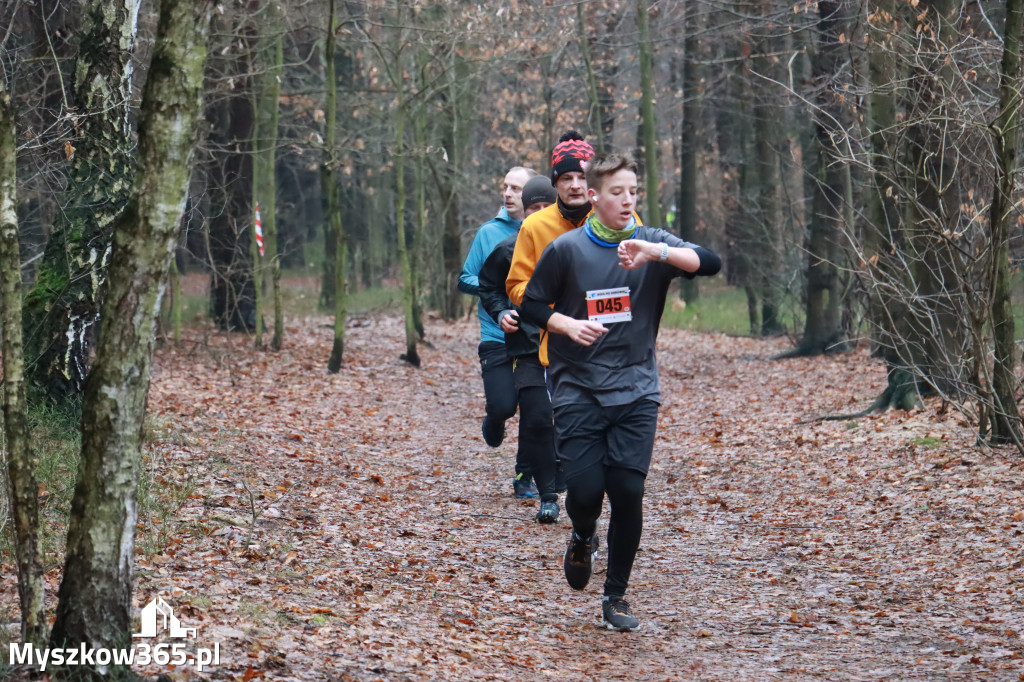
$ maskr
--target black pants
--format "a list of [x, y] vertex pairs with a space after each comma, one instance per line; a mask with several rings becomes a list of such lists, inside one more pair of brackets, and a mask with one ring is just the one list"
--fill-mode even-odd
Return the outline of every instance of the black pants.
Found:
[[555, 408], [556, 445], [566, 473], [567, 485], [566, 510], [578, 535], [588, 537], [595, 532], [605, 494], [609, 499], [611, 510], [607, 537], [608, 567], [604, 588], [605, 596], [623, 596], [627, 589], [643, 526], [643, 499], [646, 475], [649, 468], [656, 428], [658, 405], [650, 400], [640, 400], [628, 405], [604, 407], [594, 404], [575, 404]]
[[516, 357], [513, 362], [514, 366], [513, 376], [519, 399], [520, 421], [520, 446], [526, 450], [536, 484], [542, 501], [556, 501], [558, 496], [555, 490], [555, 479], [557, 464], [555, 448], [552, 407], [546, 384], [546, 372], [536, 353]]
[[[513, 379], [513, 369], [512, 360], [508, 357], [504, 343], [493, 341], [483, 341], [478, 347], [485, 398], [485, 411], [488, 418], [503, 423], [515, 415], [519, 401], [519, 397]], [[524, 447], [521, 422], [520, 427], [520, 436], [516, 459], [515, 472], [529, 478], [533, 476], [532, 468], [528, 456], [528, 448]]]

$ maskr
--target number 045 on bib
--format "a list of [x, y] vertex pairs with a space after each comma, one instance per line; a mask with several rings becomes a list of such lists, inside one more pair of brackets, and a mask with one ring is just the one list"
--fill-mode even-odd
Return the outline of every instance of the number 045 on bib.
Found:
[[623, 322], [632, 320], [630, 304], [630, 287], [621, 287], [612, 289], [592, 290], [586, 292], [588, 320], [603, 323]]

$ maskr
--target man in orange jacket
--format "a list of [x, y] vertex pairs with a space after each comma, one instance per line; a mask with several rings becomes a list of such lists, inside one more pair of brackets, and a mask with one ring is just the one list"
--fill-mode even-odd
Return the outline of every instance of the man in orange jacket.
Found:
[[[541, 255], [549, 243], [559, 236], [583, 224], [591, 209], [584, 172], [587, 163], [594, 155], [594, 150], [576, 130], [568, 130], [560, 138], [552, 152], [552, 181], [557, 192], [557, 199], [555, 204], [533, 214], [524, 221], [518, 235], [506, 284], [506, 290], [511, 301], [517, 305], [521, 304], [526, 286]], [[516, 321], [512, 315], [506, 315], [501, 321], [502, 329], [509, 334], [516, 329]], [[546, 366], [547, 362], [546, 334], [542, 333], [539, 361]]]

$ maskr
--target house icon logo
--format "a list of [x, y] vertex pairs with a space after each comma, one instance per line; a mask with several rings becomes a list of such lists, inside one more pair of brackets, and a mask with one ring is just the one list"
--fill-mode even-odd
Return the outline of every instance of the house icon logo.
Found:
[[141, 632], [132, 634], [133, 638], [149, 638], [157, 636], [159, 630], [158, 625], [162, 622], [162, 630], [166, 631], [169, 637], [178, 638], [196, 637], [197, 628], [188, 628], [182, 627], [178, 618], [174, 616], [173, 610], [162, 597], [158, 596], [152, 600], [141, 610]]

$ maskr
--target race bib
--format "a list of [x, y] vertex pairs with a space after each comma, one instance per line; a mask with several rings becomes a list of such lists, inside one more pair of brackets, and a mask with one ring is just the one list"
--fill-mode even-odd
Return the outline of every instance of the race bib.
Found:
[[630, 301], [630, 290], [628, 286], [619, 288], [587, 291], [586, 296], [588, 319], [602, 323], [623, 322], [632, 320]]

